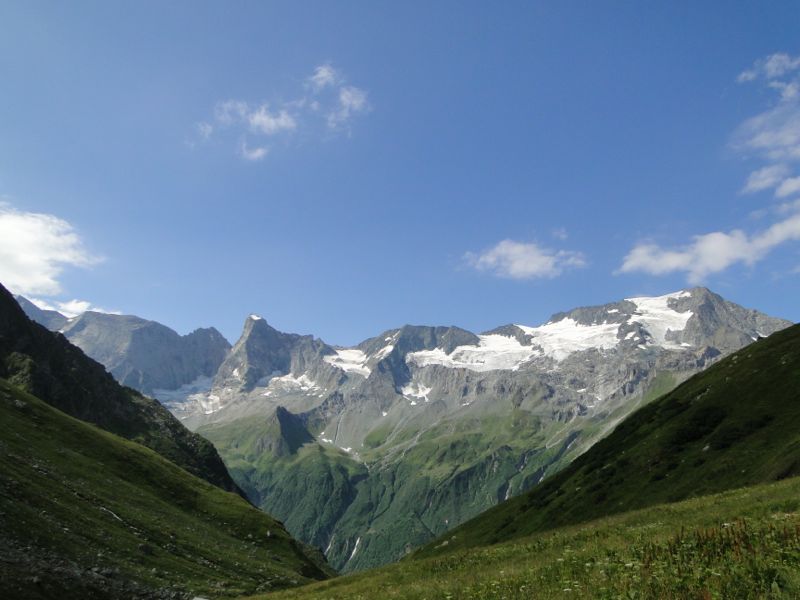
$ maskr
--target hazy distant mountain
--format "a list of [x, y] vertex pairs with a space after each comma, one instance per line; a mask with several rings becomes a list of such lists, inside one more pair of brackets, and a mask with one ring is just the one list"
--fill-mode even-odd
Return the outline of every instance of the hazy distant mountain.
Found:
[[230, 348], [229, 342], [214, 328], [202, 328], [184, 336], [161, 324], [134, 316], [102, 313], [89, 311], [70, 319], [54, 311], [43, 311], [21, 296], [17, 296], [17, 300], [30, 318], [54, 331], [59, 331], [91, 357], [104, 365], [119, 382], [149, 395], [157, 395], [155, 390], [174, 390], [202, 379], [213, 377]]
[[43, 325], [52, 331], [57, 331], [63, 327], [70, 319], [58, 311], [42, 309], [26, 298], [17, 294], [15, 298], [23, 310], [29, 318]]
[[[637, 298], [559, 313], [541, 326], [507, 325], [479, 335], [454, 327], [407, 326], [383, 333], [352, 348], [336, 348], [312, 337], [280, 333], [255, 314], [247, 319], [242, 336], [221, 367], [210, 390], [173, 397], [169, 405], [176, 415], [214, 441], [237, 481], [260, 506], [283, 520], [294, 535], [321, 547], [334, 567], [349, 570], [385, 563], [506, 498], [531, 488], [548, 474], [559, 470], [613, 429], [629, 413], [725, 355], [791, 324], [736, 305], [702, 287], [658, 297]], [[315, 442], [296, 444], [312, 436]], [[281, 406], [280, 419], [272, 417]]]

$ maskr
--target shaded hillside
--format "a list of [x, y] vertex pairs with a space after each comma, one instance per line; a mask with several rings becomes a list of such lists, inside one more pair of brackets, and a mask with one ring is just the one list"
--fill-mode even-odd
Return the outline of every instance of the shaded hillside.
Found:
[[199, 594], [219, 597], [284, 587], [332, 575], [320, 554], [293, 540], [281, 524], [238, 497], [192, 475], [148, 449], [66, 415], [0, 379], [0, 535], [0, 598], [181, 598]]
[[238, 490], [216, 451], [207, 440], [189, 431], [159, 403], [117, 383], [104, 367], [87, 356], [60, 334], [51, 332], [41, 325], [30, 320], [7, 290], [0, 285], [0, 376], [71, 416], [97, 425], [106, 430], [149, 447], [190, 472], [228, 490]]
[[670, 502], [752, 484], [773, 481], [800, 474], [800, 326], [796, 325], [740, 350], [627, 418], [617, 429], [562, 471], [527, 493], [495, 507], [459, 527], [415, 553], [419, 557], [510, 540], [539, 531], [664, 502]]

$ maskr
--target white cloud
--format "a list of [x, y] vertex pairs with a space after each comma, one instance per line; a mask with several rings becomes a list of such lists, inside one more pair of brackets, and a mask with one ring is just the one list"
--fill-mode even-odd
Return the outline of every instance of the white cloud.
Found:
[[72, 318], [85, 312], [90, 311], [111, 314], [123, 314], [118, 310], [108, 310], [97, 306], [88, 301], [75, 299], [66, 301], [57, 301], [49, 302], [40, 298], [28, 297], [28, 299], [39, 308], [45, 310], [54, 310], [62, 314], [67, 317]]
[[760, 191], [778, 186], [785, 177], [789, 175], [790, 171], [787, 165], [783, 164], [777, 164], [765, 167], [755, 171], [750, 174], [744, 187], [741, 193], [751, 193]]
[[268, 105], [263, 105], [246, 116], [252, 130], [268, 135], [273, 135], [282, 131], [289, 131], [295, 129], [297, 124], [294, 118], [284, 109], [271, 113], [268, 109]]
[[565, 227], [560, 227], [552, 230], [552, 236], [557, 239], [563, 241], [568, 239], [568, 233]]
[[623, 273], [642, 272], [653, 275], [662, 275], [677, 272], [685, 272], [690, 283], [699, 283], [712, 274], [720, 272], [738, 263], [752, 265], [766, 257], [776, 247], [790, 241], [800, 240], [800, 214], [795, 214], [750, 237], [739, 229], [728, 232], [716, 232], [695, 236], [693, 242], [686, 246], [673, 249], [664, 249], [656, 244], [644, 243], [635, 246], [625, 258], [619, 271]]
[[[766, 110], [745, 121], [735, 132], [733, 143], [735, 149], [766, 161], [771, 164], [752, 174], [751, 179], [758, 173], [764, 174], [766, 179], [760, 189], [756, 183], [752, 191], [778, 186], [776, 179], [788, 176], [787, 163], [800, 162], [800, 56], [792, 57], [784, 53], [777, 53], [755, 63], [754, 67], [743, 73], [738, 78], [739, 82], [762, 81], [768, 88], [776, 90], [780, 93], [778, 102]], [[744, 190], [752, 186], [749, 179]]]
[[89, 267], [101, 261], [86, 250], [80, 237], [70, 223], [53, 215], [18, 211], [7, 204], [0, 203], [0, 282], [16, 294], [55, 295], [61, 293], [62, 289], [59, 278], [65, 267]]
[[511, 240], [503, 240], [491, 248], [479, 254], [467, 253], [464, 258], [469, 265], [477, 270], [490, 273], [499, 277], [515, 279], [551, 278], [560, 275], [566, 268], [576, 268], [585, 266], [586, 262], [583, 255], [578, 252], [561, 250], [555, 251], [541, 247], [534, 243], [524, 243]]
[[776, 190], [775, 195], [779, 198], [784, 198], [794, 194], [800, 192], [800, 177], [794, 177], [783, 180]]
[[328, 127], [335, 129], [348, 121], [356, 114], [366, 111], [369, 107], [367, 99], [367, 95], [365, 91], [354, 86], [340, 87], [338, 98], [338, 106], [328, 114]]
[[741, 152], [747, 153], [774, 163], [800, 161], [800, 103], [793, 101], [781, 103], [775, 107], [745, 121], [738, 129], [734, 137], [734, 147]]
[[800, 69], [800, 57], [792, 57], [785, 53], [775, 53], [766, 58], [756, 61], [752, 67], [739, 74], [736, 80], [740, 83], [750, 82], [760, 78], [770, 80], [781, 77], [794, 71]]
[[[285, 139], [299, 129], [305, 134], [303, 139], [309, 139], [307, 134], [316, 132], [321, 138], [324, 130], [331, 131], [341, 130], [359, 114], [367, 112], [370, 108], [365, 90], [348, 84], [344, 75], [328, 63], [317, 65], [311, 75], [305, 79], [297, 94], [281, 102], [253, 104], [237, 99], [230, 99], [216, 103], [213, 112], [213, 119], [195, 124], [195, 139], [204, 142], [210, 139], [212, 134], [218, 139], [241, 139], [244, 135], [277, 137], [281, 135]], [[248, 161], [261, 160], [268, 154], [268, 148], [263, 145], [251, 149], [240, 142], [238, 146], [238, 154]], [[188, 140], [187, 145], [195, 149], [196, 143]]]
[[788, 82], [772, 81], [767, 85], [771, 88], [780, 91], [782, 101], [790, 101], [799, 97], [800, 95], [800, 84], [796, 81]]
[[[783, 53], [778, 53], [758, 61], [749, 69], [740, 74], [736, 80], [742, 83], [758, 81], [769, 89], [777, 90], [781, 96], [769, 108], [743, 122], [734, 133], [732, 146], [739, 152], [764, 161], [766, 165], [750, 173], [741, 193], [752, 193], [772, 189], [776, 198], [786, 198], [800, 193], [800, 176], [792, 176], [800, 159], [800, 58]], [[762, 260], [779, 245], [800, 240], [800, 201], [794, 200], [770, 208], [785, 217], [766, 229], [749, 235], [739, 228], [728, 232], [718, 231], [695, 236], [689, 244], [668, 248], [652, 243], [639, 243], [627, 254], [619, 271], [623, 273], [640, 272], [656, 275], [684, 272], [691, 283], [697, 283], [736, 264], [753, 265]], [[763, 216], [770, 213], [763, 209], [755, 213]]]
[[248, 147], [245, 141], [242, 141], [240, 145], [240, 155], [246, 160], [253, 162], [261, 160], [268, 154], [268, 147]]
[[336, 85], [340, 82], [340, 78], [336, 70], [329, 64], [324, 64], [316, 67], [313, 74], [308, 79], [308, 83], [314, 90], [318, 91], [327, 87], [331, 87]]

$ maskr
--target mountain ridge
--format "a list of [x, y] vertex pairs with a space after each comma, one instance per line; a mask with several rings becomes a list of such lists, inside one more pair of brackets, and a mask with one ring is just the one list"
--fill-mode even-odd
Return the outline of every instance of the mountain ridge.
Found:
[[[641, 297], [558, 313], [541, 326], [510, 325], [478, 335], [455, 327], [406, 326], [384, 332], [349, 348], [329, 346], [318, 340], [317, 354], [304, 353], [291, 343], [284, 346], [284, 366], [246, 390], [219, 379], [208, 393], [215, 404], [183, 420], [216, 443], [240, 485], [265, 509], [281, 517], [295, 535], [322, 548], [335, 567], [350, 572], [398, 558], [411, 548], [505, 499], [522, 492], [567, 465], [636, 409], [738, 347], [791, 324], [730, 303], [703, 287], [655, 297]], [[275, 411], [279, 406], [297, 416], [315, 439], [296, 451], [268, 461], [259, 459], [255, 447], [245, 442], [255, 435], [247, 421]], [[320, 521], [317, 509], [295, 510], [310, 481], [296, 473], [312, 473], [319, 488], [327, 490], [331, 521]], [[243, 377], [252, 365], [229, 355], [227, 368]]]
[[68, 318], [55, 311], [44, 311], [22, 296], [15, 296], [16, 300], [31, 319], [63, 335], [92, 358], [104, 365], [119, 382], [151, 396], [159, 389], [172, 390], [194, 382], [200, 378], [214, 375], [230, 349], [230, 344], [215, 327], [198, 328], [185, 335], [181, 335], [163, 324], [136, 316], [90, 311]]

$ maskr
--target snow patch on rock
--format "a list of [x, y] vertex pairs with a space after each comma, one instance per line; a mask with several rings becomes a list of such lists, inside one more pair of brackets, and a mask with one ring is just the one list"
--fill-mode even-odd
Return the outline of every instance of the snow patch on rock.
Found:
[[432, 388], [416, 382], [411, 382], [402, 388], [401, 392], [405, 397], [423, 399], [425, 402], [429, 402], [428, 394], [432, 391]]
[[478, 346], [470, 345], [460, 346], [454, 349], [452, 353], [448, 354], [442, 349], [438, 348], [410, 353], [406, 356], [406, 361], [421, 367], [432, 365], [440, 365], [452, 368], [463, 368], [481, 372], [495, 370], [516, 370], [536, 354], [536, 349], [529, 346], [524, 346], [513, 337], [496, 334], [478, 335], [480, 341]]
[[366, 365], [367, 357], [365, 353], [358, 349], [335, 349], [336, 354], [325, 356], [324, 361], [348, 373], [355, 373], [364, 377], [368, 377], [371, 371]]

